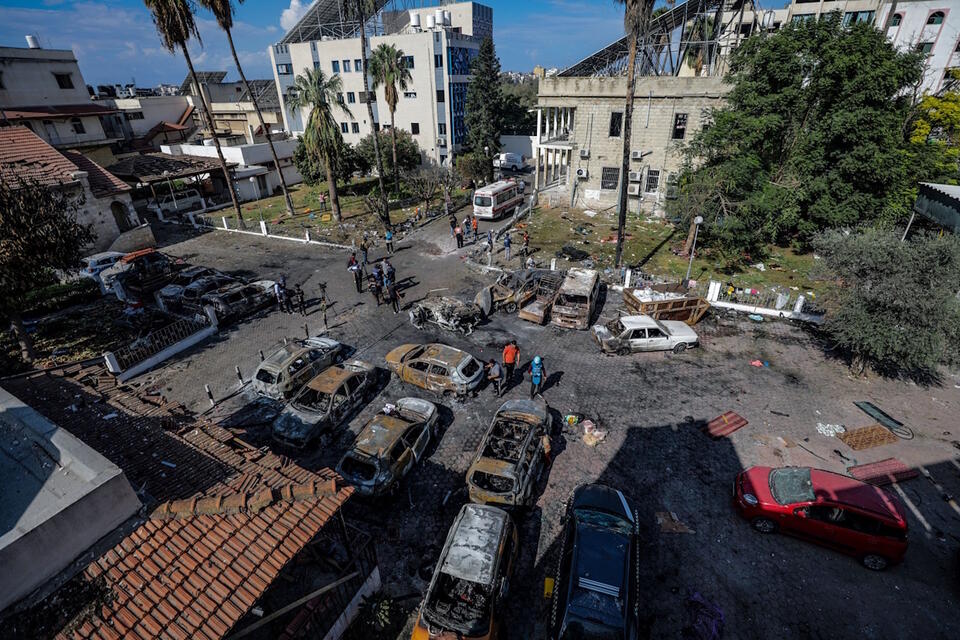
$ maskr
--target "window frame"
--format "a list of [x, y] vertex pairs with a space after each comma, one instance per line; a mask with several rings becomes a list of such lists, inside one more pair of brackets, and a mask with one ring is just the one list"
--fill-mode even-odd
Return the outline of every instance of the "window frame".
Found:
[[902, 23], [903, 14], [899, 13], [895, 13], [890, 17], [889, 28], [896, 27], [900, 27]]
[[356, 102], [356, 93], [351, 91], [346, 93], [347, 103], [350, 104], [355, 104]]
[[281, 76], [286, 75], [293, 75], [293, 69], [291, 63], [277, 63], [276, 66], [277, 74]]
[[411, 135], [419, 135], [420, 133], [420, 128], [419, 123], [414, 122], [410, 124], [411, 131]]
[[341, 132], [342, 134], [346, 134], [349, 133], [349, 123], [347, 122], [341, 122], [340, 124]]
[[436, 102], [439, 103], [445, 103], [445, 90], [443, 89], [437, 89], [436, 92]]
[[671, 140], [684, 140], [689, 121], [689, 114], [684, 112], [685, 113], [675, 113], [673, 127], [671, 135]]
[[351, 59], [343, 59], [341, 62], [341, 67], [344, 74], [352, 72], [351, 67]]
[[79, 117], [73, 117], [70, 121], [71, 128], [74, 134], [79, 135], [84, 135], [87, 133], [84, 125], [82, 121]]
[[620, 167], [601, 167], [601, 190], [615, 190], [619, 187], [620, 179]]
[[[645, 176], [644, 177], [644, 193], [651, 194], [659, 193], [661, 171], [648, 168]], [[650, 186], [651, 177], [655, 179], [654, 187], [651, 191]]]
[[919, 42], [916, 47], [916, 52], [921, 53], [930, 57], [933, 53], [934, 42]]
[[68, 90], [75, 89], [75, 85], [74, 85], [71, 72], [52, 72], [54, 76], [58, 86], [62, 90]]
[[357, 122], [352, 122], [351, 125], [351, 133], [355, 134], [359, 134], [360, 133], [359, 128], [359, 123]]
[[[624, 111], [611, 111], [608, 130], [608, 138], [622, 138], [623, 130], [623, 121]], [[616, 128], [616, 134], [613, 133]]]
[[339, 74], [341, 73], [340, 62], [339, 60], [332, 60], [331, 63], [332, 72], [335, 74]]
[[362, 60], [363, 59], [354, 59], [353, 61], [353, 65], [356, 72], [362, 72], [363, 67]]
[[447, 135], [446, 124], [447, 123], [442, 122], [437, 124], [438, 130], [437, 128], [438, 135], [444, 136]]
[[[937, 10], [932, 12], [928, 15], [927, 20], [924, 26], [933, 26], [942, 25], [945, 20], [945, 12], [941, 10]], [[938, 21], [933, 21], [936, 19]]]

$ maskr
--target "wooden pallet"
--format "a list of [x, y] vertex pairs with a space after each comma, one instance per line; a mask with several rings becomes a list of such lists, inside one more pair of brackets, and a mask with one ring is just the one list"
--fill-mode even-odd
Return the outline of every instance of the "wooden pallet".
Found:
[[851, 467], [846, 470], [853, 477], [863, 482], [879, 486], [900, 482], [918, 476], [920, 472], [907, 466], [901, 461], [895, 458], [890, 458], [876, 462]]
[[729, 411], [724, 413], [708, 423], [704, 430], [708, 435], [715, 439], [729, 436], [734, 432], [748, 424], [747, 420], [732, 411]]
[[839, 435], [838, 438], [854, 450], [863, 450], [896, 442], [900, 439], [888, 429], [880, 424], [876, 424], [866, 427], [855, 429]]

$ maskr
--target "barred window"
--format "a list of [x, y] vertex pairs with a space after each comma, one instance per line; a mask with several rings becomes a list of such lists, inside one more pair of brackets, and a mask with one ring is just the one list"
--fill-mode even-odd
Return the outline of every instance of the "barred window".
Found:
[[614, 190], [618, 187], [620, 174], [620, 167], [602, 167], [601, 184], [601, 189], [606, 190]]

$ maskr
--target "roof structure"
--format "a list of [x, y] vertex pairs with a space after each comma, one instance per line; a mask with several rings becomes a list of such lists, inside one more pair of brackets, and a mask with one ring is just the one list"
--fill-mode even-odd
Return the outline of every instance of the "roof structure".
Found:
[[567, 294], [588, 296], [592, 291], [595, 284], [599, 277], [599, 273], [595, 270], [575, 267], [568, 270], [565, 278], [561, 286], [561, 292]]
[[[196, 71], [197, 81], [201, 84], [215, 84], [222, 83], [228, 73], [225, 71]], [[179, 95], [192, 95], [191, 90], [193, 83], [193, 77], [189, 72], [182, 82], [179, 89]]]
[[913, 210], [934, 223], [954, 233], [960, 233], [960, 186], [930, 183], [920, 183], [917, 196]]
[[251, 96], [256, 99], [258, 104], [262, 109], [279, 108], [280, 103], [275, 82], [271, 79], [264, 79], [260, 80], [252, 80], [248, 81], [250, 88], [249, 92], [244, 88], [237, 102], [251, 102]]
[[[354, 491], [330, 470], [308, 471], [284, 457], [250, 446], [222, 427], [193, 419], [177, 407], [118, 384], [101, 364], [85, 368], [77, 364], [58, 373], [41, 372], [7, 383], [23, 400], [94, 448], [125, 471], [132, 485], [153, 508], [149, 516], [106, 550], [98, 550], [82, 572], [32, 608], [4, 622], [13, 637], [102, 638], [222, 638], [241, 619], [291, 561], [325, 526]], [[50, 402], [49, 398], [69, 398], [73, 404], [69, 407]]]
[[[359, 32], [360, 23], [351, 20], [345, 10], [346, 3], [342, 0], [315, 0], [310, 6], [299, 21], [286, 33], [279, 43], [287, 44], [317, 40], [329, 37], [340, 39], [355, 37]], [[393, 0], [375, 0], [377, 13]]]
[[[138, 182], [146, 184], [179, 178], [191, 177], [197, 175], [221, 170], [218, 159], [158, 153], [131, 155], [106, 168], [106, 170], [128, 182]], [[236, 163], [228, 163], [228, 168], [236, 167]], [[169, 176], [164, 175], [164, 171], [169, 172]]]
[[78, 181], [70, 175], [78, 170], [78, 167], [66, 157], [25, 126], [0, 126], [0, 178], [6, 181], [18, 179], [36, 181], [43, 185], [52, 185], [71, 184]]
[[123, 193], [131, 190], [130, 186], [81, 153], [74, 151], [64, 151], [63, 155], [81, 170], [87, 172], [90, 188], [94, 195], [101, 198]]
[[20, 106], [2, 109], [7, 119], [12, 121], [21, 120], [44, 119], [57, 119], [81, 116], [96, 116], [117, 113], [118, 109], [94, 103], [88, 104], [60, 105]]

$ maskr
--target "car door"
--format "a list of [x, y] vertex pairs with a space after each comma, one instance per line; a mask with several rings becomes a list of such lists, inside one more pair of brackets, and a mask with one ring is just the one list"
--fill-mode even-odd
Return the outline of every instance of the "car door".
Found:
[[342, 420], [349, 410], [349, 397], [346, 383], [342, 383], [335, 393], [332, 401], [330, 414], [332, 423], [336, 423]]
[[361, 386], [362, 380], [360, 375], [352, 375], [345, 383], [348, 400], [348, 405], [350, 409], [352, 409], [360, 405], [362, 400], [362, 395]]
[[413, 454], [411, 449], [401, 437], [395, 442], [388, 455], [395, 480], [401, 478], [413, 464]]
[[647, 350], [646, 346], [647, 342], [646, 337], [646, 329], [633, 329], [625, 332], [625, 336], [621, 338], [621, 342], [625, 341], [630, 346], [630, 350], [634, 352], [643, 351]]
[[410, 426], [404, 435], [404, 439], [408, 444], [412, 450], [413, 456], [417, 462], [421, 459], [429, 443], [429, 429], [426, 429], [424, 423], [418, 423]]
[[410, 383], [423, 388], [427, 388], [427, 373], [429, 369], [429, 362], [421, 360], [417, 360], [403, 365], [403, 379]]
[[447, 389], [450, 382], [449, 377], [449, 370], [445, 364], [435, 362], [430, 365], [427, 382], [428, 388], [437, 392], [441, 392]]
[[813, 505], [798, 506], [794, 509], [792, 518], [787, 518], [785, 522], [781, 523], [784, 528], [794, 535], [825, 546], [834, 546], [837, 527], [836, 520], [842, 516], [843, 510], [836, 504], [815, 504]]
[[671, 349], [670, 338], [664, 332], [657, 327], [651, 327], [646, 329], [647, 334], [646, 343], [646, 350], [652, 351], [667, 350]]

